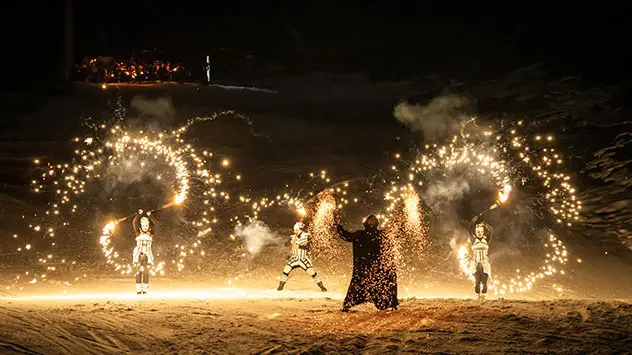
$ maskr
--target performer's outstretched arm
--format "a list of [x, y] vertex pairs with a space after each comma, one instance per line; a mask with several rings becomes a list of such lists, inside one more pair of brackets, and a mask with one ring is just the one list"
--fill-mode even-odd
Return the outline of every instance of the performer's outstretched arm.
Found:
[[474, 216], [470, 221], [470, 223], [468, 229], [468, 240], [471, 241], [473, 235], [474, 237], [475, 233], [475, 228], [479, 218], [480, 218], [481, 214]]
[[342, 225], [338, 224], [336, 224], [336, 231], [340, 238], [348, 242], [354, 242], [355, 240], [355, 233], [346, 231]]

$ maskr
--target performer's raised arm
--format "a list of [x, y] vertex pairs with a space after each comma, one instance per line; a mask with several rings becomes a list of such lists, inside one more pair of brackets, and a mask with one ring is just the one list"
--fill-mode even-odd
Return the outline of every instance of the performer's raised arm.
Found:
[[356, 238], [355, 237], [355, 233], [353, 232], [346, 231], [342, 225], [338, 224], [336, 224], [336, 231], [339, 237], [345, 241], [350, 242], [354, 242]]
[[478, 223], [477, 223], [481, 215], [481, 214], [474, 216], [470, 221], [470, 223], [468, 229], [468, 239], [471, 243], [473, 236], [475, 236], [475, 228]]
[[492, 238], [494, 234], [493, 228], [490, 224], [486, 223], [484, 223], [487, 230], [488, 235], [487, 237], [488, 243], [490, 243]]
[[139, 221], [141, 216], [142, 210], [139, 210], [139, 214], [138, 212], [134, 217], [132, 221], [132, 225], [136, 236], [140, 234], [140, 230]]

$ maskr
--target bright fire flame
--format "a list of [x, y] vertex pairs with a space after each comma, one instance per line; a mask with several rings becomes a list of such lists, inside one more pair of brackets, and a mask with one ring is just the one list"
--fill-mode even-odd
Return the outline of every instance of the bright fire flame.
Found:
[[116, 224], [114, 221], [107, 223], [103, 230], [103, 234], [109, 233], [115, 229]]
[[174, 201], [175, 204], [178, 205], [185, 201], [186, 197], [186, 195], [182, 194], [177, 194]]
[[498, 200], [500, 203], [504, 203], [508, 200], [510, 193], [512, 189], [511, 185], [505, 185], [502, 190], [501, 189], [498, 193]]
[[459, 248], [458, 253], [458, 257], [460, 266], [462, 271], [467, 275], [468, 279], [473, 280], [475, 280], [470, 272], [469, 264], [470, 262], [470, 256], [468, 250], [468, 248], [464, 245], [463, 245]]
[[405, 201], [405, 207], [406, 211], [407, 221], [414, 226], [417, 226], [421, 224], [421, 215], [419, 211], [419, 197], [416, 193], [412, 192], [407, 195]]

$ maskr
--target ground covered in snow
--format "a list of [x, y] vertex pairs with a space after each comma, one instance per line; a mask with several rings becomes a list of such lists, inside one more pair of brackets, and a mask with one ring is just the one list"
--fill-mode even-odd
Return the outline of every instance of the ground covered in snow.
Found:
[[153, 353], [158, 354], [191, 353], [247, 354], [296, 353], [485, 353], [627, 353], [632, 347], [632, 303], [577, 300], [527, 301], [507, 300], [490, 300], [483, 303], [474, 300], [452, 299], [404, 299], [398, 311], [378, 311], [369, 306], [361, 306], [347, 314], [339, 312], [341, 300], [329, 298], [291, 298], [294, 293], [290, 292], [283, 297], [252, 299], [180, 299], [134, 298], [111, 300], [101, 298], [77, 300], [31, 301], [0, 301], [0, 353], [53, 354]]

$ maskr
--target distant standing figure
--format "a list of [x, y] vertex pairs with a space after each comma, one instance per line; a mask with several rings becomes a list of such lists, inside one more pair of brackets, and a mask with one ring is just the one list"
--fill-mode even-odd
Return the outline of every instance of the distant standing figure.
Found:
[[206, 61], [204, 65], [204, 69], [206, 73], [207, 83], [211, 84], [210, 83], [210, 73], [211, 69], [210, 60], [210, 54], [207, 54], [206, 57]]
[[379, 221], [375, 215], [369, 215], [363, 224], [365, 229], [354, 232], [348, 232], [341, 225], [336, 224], [337, 233], [343, 240], [353, 243], [353, 273], [347, 293], [343, 303], [342, 311], [347, 312], [352, 307], [367, 302], [371, 302], [380, 310], [392, 309], [396, 310], [398, 306], [397, 291], [397, 279], [395, 262], [392, 249], [383, 231], [378, 230]]
[[308, 273], [323, 292], [327, 291], [322, 281], [313, 268], [308, 247], [310, 235], [304, 231], [305, 225], [301, 222], [297, 222], [293, 229], [294, 233], [290, 239], [291, 249], [291, 253], [285, 266], [277, 290], [282, 291], [289, 277], [290, 272], [297, 268], [301, 268]]
[[136, 239], [136, 246], [133, 251], [133, 262], [137, 269], [136, 276], [136, 288], [137, 294], [146, 294], [148, 290], [149, 276], [149, 268], [154, 262], [154, 257], [152, 252], [153, 234], [150, 224], [150, 220], [155, 223], [150, 211], [145, 215], [143, 215], [143, 211], [139, 210], [133, 220], [133, 226], [137, 236]]

